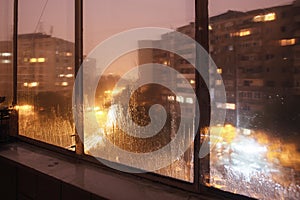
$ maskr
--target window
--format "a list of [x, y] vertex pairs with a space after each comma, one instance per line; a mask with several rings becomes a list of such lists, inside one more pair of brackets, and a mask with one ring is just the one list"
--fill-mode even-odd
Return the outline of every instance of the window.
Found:
[[[257, 2], [248, 0], [241, 3], [228, 0], [224, 4], [211, 0], [209, 4], [210, 8], [210, 25], [214, 28], [217, 24], [234, 23], [230, 31], [222, 27], [210, 32], [209, 38], [213, 38], [217, 35], [229, 33], [232, 38], [221, 40], [213, 44], [213, 49], [210, 45], [211, 55], [217, 66], [222, 66], [222, 76], [225, 89], [227, 94], [232, 93], [236, 94], [234, 99], [227, 96], [227, 101], [234, 102], [236, 106], [234, 112], [226, 107], [226, 122], [228, 126], [222, 127], [223, 134], [221, 139], [212, 150], [210, 157], [210, 185], [224, 190], [249, 196], [259, 199], [281, 199], [288, 198], [295, 199], [299, 198], [299, 173], [296, 169], [300, 167], [300, 162], [296, 161], [300, 156], [298, 149], [300, 145], [298, 140], [299, 134], [300, 111], [299, 100], [299, 88], [292, 86], [296, 84], [295, 80], [299, 80], [299, 75], [294, 74], [291, 69], [299, 66], [299, 62], [294, 60], [295, 55], [299, 55], [297, 36], [289, 30], [299, 31], [299, 20], [294, 20], [298, 15], [299, 5], [293, 8], [297, 4], [286, 1], [281, 1], [280, 5], [271, 2], [267, 3], [262, 1]], [[218, 51], [221, 47], [234, 44], [234, 51]], [[228, 73], [228, 68], [232, 68], [233, 73]], [[269, 33], [272, 37], [266, 37], [265, 33]], [[234, 59], [228, 60], [234, 54]], [[280, 55], [285, 55], [283, 60]], [[231, 2], [236, 4], [230, 6]], [[236, 11], [230, 10], [234, 7]], [[268, 171], [278, 169], [273, 172]]]
[[269, 13], [264, 16], [264, 21], [272, 21], [276, 19], [276, 14], [274, 13]]
[[254, 22], [263, 22], [272, 21], [276, 19], [276, 14], [274, 13], [269, 13], [267, 14], [254, 16], [253, 19]]
[[[282, 26], [297, 31], [298, 23], [295, 16], [286, 16], [284, 21], [276, 16], [275, 12], [297, 13], [297, 2], [281, 6], [271, 3], [265, 13], [261, 13], [262, 6], [249, 1], [238, 4], [232, 0], [226, 1], [226, 6], [214, 5], [216, 1], [210, 1], [209, 24], [205, 16], [206, 2], [201, 0], [194, 1], [178, 0], [161, 1], [157, 0], [148, 1], [128, 0], [114, 2], [108, 0], [94, 1], [44, 0], [28, 6], [25, 2], [19, 0], [18, 13], [19, 24], [2, 23], [2, 19], [9, 18], [12, 6], [7, 0], [0, 3], [5, 9], [0, 18], [1, 30], [10, 30], [11, 25], [18, 26], [17, 41], [18, 47], [11, 45], [11, 32], [1, 35], [0, 58], [0, 74], [1, 93], [15, 100], [15, 107], [19, 112], [19, 138], [28, 138], [70, 150], [84, 158], [94, 157], [101, 160], [103, 165], [136, 173], [151, 171], [146, 176], [171, 185], [182, 186], [199, 193], [201, 188], [212, 187], [232, 193], [242, 194], [250, 197], [267, 199], [299, 198], [299, 144], [297, 139], [299, 135], [299, 91], [294, 88], [292, 83], [300, 77], [288, 71], [279, 74], [282, 64], [274, 61], [277, 56], [287, 52], [282, 46], [296, 45], [295, 32], [285, 32], [286, 40], [275, 34], [271, 38], [265, 36], [263, 30], [280, 30]], [[203, 81], [192, 65], [198, 62], [196, 51], [200, 49], [190, 40], [194, 38], [206, 48], [208, 44], [212, 44], [210, 51], [216, 66], [222, 66], [222, 69], [202, 70], [211, 76], [207, 83]], [[226, 115], [224, 122], [209, 127], [209, 119], [219, 115], [213, 111], [214, 107], [222, 110]], [[155, 152], [157, 156], [136, 165], [136, 155], [144, 155]], [[205, 154], [199, 157], [201, 143], [210, 138]], [[12, 88], [11, 76], [16, 75], [14, 90], [15, 96], [8, 88]], [[175, 145], [169, 146], [182, 132], [183, 138]], [[226, 91], [227, 96], [226, 102], [212, 101], [223, 96]], [[146, 135], [148, 126], [155, 130], [156, 135]], [[295, 68], [299, 64], [292, 62], [286, 62], [287, 68]], [[213, 62], [207, 63], [205, 59], [198, 59], [205, 62], [201, 67], [214, 66]], [[296, 49], [289, 49], [294, 57], [299, 57]], [[227, 11], [233, 6], [238, 6], [238, 11]], [[177, 33], [186, 35], [178, 40]], [[272, 73], [264, 74], [262, 68], [269, 72], [272, 68]], [[144, 30], [152, 30], [140, 37]], [[197, 106], [202, 108], [198, 117]], [[12, 74], [12, 65], [17, 71]], [[212, 92], [208, 95], [205, 86]], [[209, 99], [213, 102], [208, 109]], [[157, 153], [164, 149], [166, 154]], [[216, 77], [210, 75], [216, 72]]]
[[3, 107], [10, 106], [13, 101], [13, 83], [11, 82], [13, 75], [13, 69], [12, 65], [13, 55], [13, 44], [12, 37], [13, 33], [11, 28], [13, 24], [13, 4], [10, 0], [5, 0], [0, 2], [0, 6], [1, 10], [0, 15], [0, 67], [0, 97], [5, 97], [5, 101], [0, 103], [0, 108]]
[[296, 43], [296, 39], [294, 38], [290, 39], [283, 39], [279, 41], [281, 46], [287, 46], [294, 45]]
[[221, 85], [222, 83], [222, 81], [220, 80], [216, 80], [216, 85]]
[[[87, 69], [83, 72], [84, 84], [92, 84], [93, 71], [102, 71], [96, 91], [94, 106], [99, 127], [92, 127], [91, 122], [93, 108], [85, 113], [86, 117], [84, 121], [84, 152], [89, 155], [130, 166], [128, 161], [134, 158], [130, 155], [127, 160], [107, 150], [103, 141], [105, 137], [115, 146], [128, 152], [141, 154], [158, 150], [167, 145], [176, 135], [176, 130], [180, 125], [180, 118], [185, 117], [191, 121], [194, 119], [194, 112], [195, 98], [191, 97], [186, 82], [191, 88], [195, 88], [195, 70], [189, 62], [195, 58], [195, 46], [187, 42], [175, 40], [174, 30], [190, 37], [195, 38], [194, 8], [195, 6], [193, 1], [134, 1], [136, 6], [132, 6], [132, 1], [119, 1], [115, 3], [105, 0], [101, 2], [84, 1], [83, 7], [84, 27], [83, 43], [84, 55], [89, 59], [95, 61], [83, 66]], [[98, 45], [105, 40], [114, 41], [110, 37], [135, 28], [154, 27], [171, 29], [164, 33], [157, 34], [152, 39], [145, 37], [133, 42], [136, 46], [131, 50], [114, 58], [111, 63], [105, 66], [100, 57], [95, 56], [93, 50], [101, 49]], [[155, 173], [189, 182], [194, 182], [194, 149], [190, 146], [184, 155], [180, 155], [174, 160], [162, 168], [155, 170]], [[158, 114], [151, 121], [148, 114], [150, 108], [153, 104], [161, 104], [167, 111], [167, 120], [161, 131], [155, 137], [143, 138], [138, 138], [139, 130], [138, 126], [144, 126], [154, 120], [158, 120]], [[143, 68], [139, 67], [151, 63], [168, 65], [185, 77], [173, 76], [166, 71]], [[141, 86], [136, 92], [135, 85], [140, 81], [147, 80], [151, 82], [160, 82], [164, 87], [154, 84], [148, 84]], [[93, 100], [84, 90], [84, 104], [88, 108]], [[159, 48], [160, 46], [176, 49], [179, 56]], [[192, 122], [185, 125], [184, 134], [194, 134], [185, 132], [194, 128]], [[170, 84], [177, 89], [178, 94], [174, 94], [166, 87]], [[127, 44], [123, 42], [112, 47], [118, 49]], [[179, 104], [183, 107], [181, 111], [188, 114], [178, 114]], [[130, 69], [132, 72], [130, 78], [126, 77]], [[163, 154], [160, 159], [165, 160]], [[130, 102], [128, 108], [125, 106]], [[103, 12], [98, 11], [103, 8]], [[106, 51], [115, 51], [111, 49]]]
[[242, 37], [247, 36], [251, 34], [251, 30], [245, 29], [240, 30], [239, 32], [231, 33], [230, 34], [231, 37], [237, 36]]
[[244, 86], [250, 86], [252, 82], [253, 81], [248, 80], [245, 80], [244, 82]]
[[[67, 72], [67, 67], [61, 66], [59, 60], [65, 57], [61, 54], [55, 54], [58, 52], [66, 52], [66, 49], [71, 50], [68, 55], [68, 59], [64, 59], [67, 66], [74, 65], [74, 57], [71, 55], [74, 50], [74, 39], [73, 35], [74, 25], [73, 15], [74, 11], [74, 3], [70, 1], [64, 0], [62, 1], [40, 1], [33, 4], [29, 8], [25, 2], [19, 0], [18, 18], [19, 16], [18, 33], [18, 59], [26, 61], [18, 64], [17, 80], [18, 84], [17, 93], [19, 116], [19, 134], [28, 137], [55, 145], [73, 150], [73, 146], [75, 142], [73, 135], [75, 131], [72, 114], [72, 96], [73, 76], [74, 72]], [[60, 74], [68, 74], [68, 80], [61, 79]], [[56, 15], [52, 15], [54, 7]], [[55, 26], [55, 33], [53, 30]]]

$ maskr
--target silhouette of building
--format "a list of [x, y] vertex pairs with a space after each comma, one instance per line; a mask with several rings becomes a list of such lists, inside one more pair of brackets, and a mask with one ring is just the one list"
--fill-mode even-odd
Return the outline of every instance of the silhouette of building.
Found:
[[[146, 43], [149, 46], [153, 46], [153, 48], [139, 50], [139, 65], [152, 63], [159, 64], [171, 67], [179, 72], [183, 77], [170, 73], [166, 74], [166, 72], [157, 68], [147, 69], [140, 70], [141, 78], [146, 79], [152, 80], [171, 87], [176, 88], [177, 93], [176, 95], [167, 89], [161, 89], [155, 94], [160, 94], [156, 96], [161, 99], [161, 103], [169, 105], [175, 102], [182, 103], [180, 104], [185, 106], [183, 107], [190, 115], [185, 117], [193, 118], [195, 116], [194, 109], [194, 104], [195, 100], [193, 94], [189, 94], [182, 78], [188, 81], [191, 85], [194, 90], [195, 88], [195, 70], [191, 63], [190, 63], [180, 56], [162, 49], [171, 49], [175, 51], [179, 52], [187, 58], [191, 59], [195, 59], [195, 45], [187, 40], [178, 41], [178, 37], [175, 32], [170, 32], [162, 35], [160, 40], [155, 40], [139, 41], [140, 46], [144, 46]], [[176, 30], [188, 36], [193, 37], [194, 33], [194, 22], [187, 25], [179, 28]]]
[[[266, 104], [279, 99], [284, 100], [287, 96], [294, 95], [299, 95], [299, 71], [300, 67], [299, 62], [299, 38], [300, 34], [299, 1], [289, 5], [279, 6], [263, 9], [253, 10], [248, 12], [230, 11], [210, 18], [210, 53], [214, 61], [218, 67], [223, 79], [226, 88], [227, 102], [235, 105], [236, 110], [228, 109], [227, 116], [228, 121], [242, 125], [247, 126], [246, 122], [256, 113], [261, 112]], [[216, 82], [216, 85], [221, 84], [221, 82]], [[247, 115], [247, 119], [242, 117]], [[239, 122], [234, 119], [239, 118]]]
[[65, 40], [41, 33], [31, 33], [29, 34], [22, 34], [18, 36], [18, 95], [21, 96], [30, 94], [36, 94], [40, 92], [56, 92], [64, 95], [71, 94], [74, 80], [74, 43]]
[[6, 98], [6, 103], [11, 103], [12, 99], [13, 86], [13, 82], [11, 81], [13, 78], [12, 56], [12, 41], [0, 41], [0, 96], [5, 96]]
[[[218, 89], [224, 82], [226, 93], [227, 103], [224, 105], [216, 105], [227, 110], [226, 122], [243, 126], [247, 126], [249, 121], [256, 116], [257, 113], [262, 112], [266, 104], [278, 100], [284, 100], [287, 96], [294, 95], [300, 95], [300, 60], [299, 56], [300, 50], [299, 40], [300, 34], [300, 12], [299, 1], [295, 1], [294, 3], [287, 5], [249, 11], [250, 12], [230, 11], [210, 18], [210, 23], [209, 27], [210, 35], [210, 54], [217, 67], [217, 73], [221, 74], [223, 80], [210, 80], [210, 87], [215, 89], [213, 95], [219, 96]], [[182, 74], [191, 84], [194, 88], [195, 78], [195, 72], [192, 65], [182, 58], [171, 53], [156, 49], [140, 50], [139, 58], [140, 64], [151, 63], [158, 63], [167, 65], [172, 67]], [[172, 38], [173, 32], [162, 35], [162, 40], [152, 41], [142, 41], [139, 43], [154, 42], [165, 47], [171, 47], [181, 52], [189, 58], [195, 58], [195, 47], [188, 44], [183, 45], [180, 41], [172, 42]], [[194, 38], [195, 36], [194, 23], [189, 24], [178, 28], [175, 30]], [[153, 79], [164, 80], [165, 75], [158, 71], [148, 71], [144, 73]], [[174, 80], [172, 84], [177, 84], [178, 89], [184, 92], [179, 79]], [[184, 103], [186, 99], [181, 99], [180, 96], [168, 98]]]

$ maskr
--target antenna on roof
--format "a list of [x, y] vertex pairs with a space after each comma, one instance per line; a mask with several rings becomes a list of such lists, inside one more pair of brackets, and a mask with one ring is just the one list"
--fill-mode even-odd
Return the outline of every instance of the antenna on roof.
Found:
[[52, 36], [54, 29], [53, 25], [51, 25], [49, 33], [51, 37]]
[[40, 33], [44, 33], [44, 25], [43, 21], [40, 21], [38, 25], [38, 32]]

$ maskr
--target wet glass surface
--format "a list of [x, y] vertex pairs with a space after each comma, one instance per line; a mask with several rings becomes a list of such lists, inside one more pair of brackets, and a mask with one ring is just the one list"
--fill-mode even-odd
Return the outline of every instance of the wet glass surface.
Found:
[[[300, 26], [299, 21], [299, 1], [292, 2], [288, 1], [252, 1], [246, 2], [241, 5], [236, 4], [234, 11], [229, 7], [220, 8], [221, 2], [210, 1], [210, 53], [219, 69], [226, 90], [227, 104], [222, 106], [227, 110], [226, 125], [218, 127], [211, 127], [211, 142], [210, 185], [220, 189], [260, 199], [300, 199], [300, 159], [299, 126], [300, 118], [299, 91], [300, 48], [299, 41]], [[218, 136], [214, 133], [221, 129], [221, 135]], [[216, 87], [222, 82], [216, 82]]]
[[19, 2], [19, 8], [18, 15], [19, 19], [18, 36], [18, 81], [17, 85], [18, 99], [18, 104], [16, 108], [19, 112], [19, 134], [28, 137], [62, 147], [71, 149], [75, 139], [71, 137], [75, 133], [72, 112], [72, 92], [74, 80], [74, 2], [66, 1], [41, 1], [31, 4], [23, 1]]

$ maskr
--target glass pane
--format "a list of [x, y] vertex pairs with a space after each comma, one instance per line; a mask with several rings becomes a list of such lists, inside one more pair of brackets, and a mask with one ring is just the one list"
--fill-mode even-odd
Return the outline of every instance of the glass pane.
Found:
[[19, 120], [19, 134], [28, 137], [59, 146], [65, 148], [70, 148], [74, 143], [74, 138], [72, 138], [74, 131], [72, 112], [72, 91], [74, 79], [74, 2], [67, 0], [53, 0], [49, 1], [43, 0], [32, 3], [25, 1], [20, 1], [18, 14], [19, 20], [18, 47], [18, 98]]
[[226, 89], [227, 103], [221, 106], [226, 110], [227, 114], [224, 126], [222, 128], [221, 136], [217, 140], [212, 138], [217, 127], [211, 127], [211, 146], [210, 181], [209, 185], [224, 190], [260, 199], [300, 199], [300, 131], [300, 108], [299, 104], [300, 96], [300, 39], [300, 1], [282, 0], [270, 1], [266, 0], [242, 1], [229, 0], [225, 2], [221, 0], [210, 1], [210, 53], [218, 68], [218, 72], [222, 75], [223, 80], [217, 80], [215, 84], [216, 91], [218, 90], [218, 86], [224, 84]]
[[[195, 56], [195, 47], [183, 40], [178, 41], [174, 36], [175, 30], [194, 38], [194, 2], [185, 0], [167, 1], [149, 1], [129, 0], [112, 2], [108, 0], [84, 1], [84, 53], [86, 57], [83, 67], [85, 116], [84, 123], [84, 137], [85, 153], [107, 160], [137, 168], [155, 172], [163, 175], [186, 181], [193, 182], [193, 146], [190, 141], [187, 149], [181, 148], [188, 139], [184, 140], [175, 148], [168, 145], [176, 136], [181, 134], [188, 138], [194, 138], [194, 114], [195, 99], [192, 94], [195, 83], [194, 69], [187, 59], [193, 60]], [[149, 137], [141, 136], [147, 132], [144, 128], [152, 124], [153, 131]], [[151, 157], [153, 152], [159, 155], [153, 159], [153, 163], [149, 163], [150, 159], [143, 160], [142, 155]], [[144, 27], [158, 27], [167, 29], [153, 31], [149, 29], [143, 33]], [[157, 64], [163, 65], [176, 71], [166, 71]], [[168, 51], [171, 49], [179, 52], [180, 56]], [[176, 94], [170, 90], [171, 85], [176, 90]], [[165, 111], [165, 118], [160, 115], [161, 111]], [[149, 111], [154, 113], [150, 119]], [[152, 107], [155, 103], [164, 107], [156, 106]], [[122, 34], [109, 39], [115, 34]], [[164, 153], [157, 153], [164, 148]], [[108, 57], [112, 59], [105, 63]], [[190, 86], [191, 90], [183, 88]], [[129, 170], [122, 168], [116, 168], [120, 170]], [[106, 162], [104, 164], [114, 167]], [[127, 33], [127, 36], [120, 40]], [[135, 160], [140, 156], [140, 160]], [[125, 33], [121, 31], [130, 31]]]
[[5, 0], [0, 2], [0, 109], [10, 106], [12, 104], [13, 94], [13, 88], [12, 75], [13, 71], [12, 62], [12, 43], [13, 31], [12, 33], [13, 27], [13, 4], [10, 0]]

